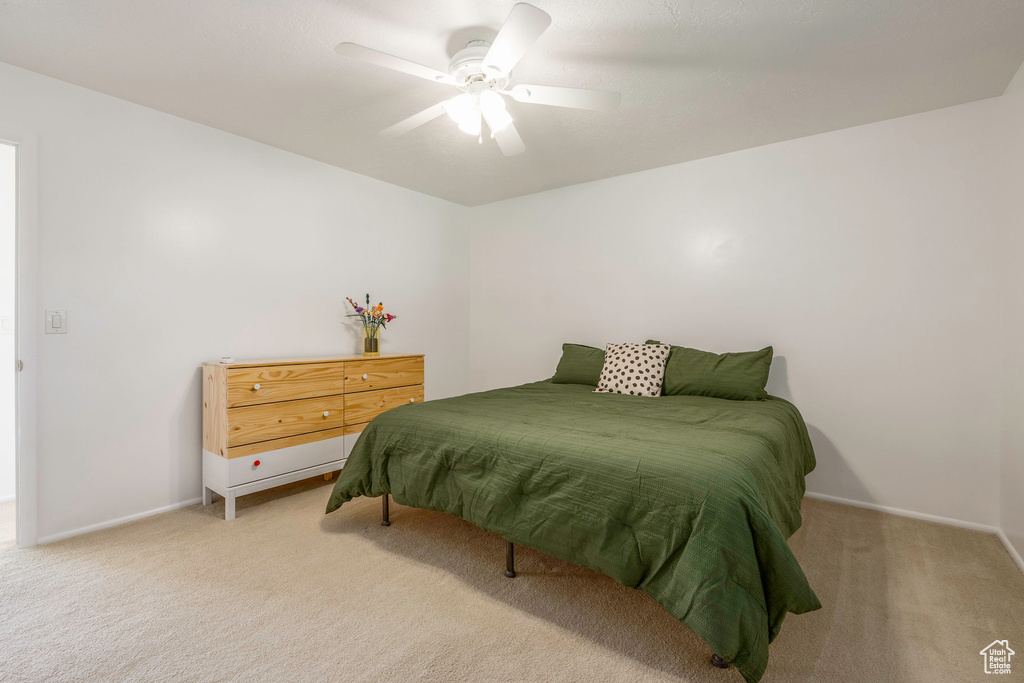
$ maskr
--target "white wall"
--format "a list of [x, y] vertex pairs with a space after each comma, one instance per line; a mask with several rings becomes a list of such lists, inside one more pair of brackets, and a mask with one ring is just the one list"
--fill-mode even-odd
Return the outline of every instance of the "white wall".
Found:
[[1005, 240], [1003, 269], [1004, 281], [1004, 355], [1003, 388], [1004, 411], [1000, 471], [1000, 526], [1019, 556], [1024, 556], [1024, 66], [1022, 66], [1005, 94], [1004, 126], [1005, 136], [1002, 147], [1005, 154], [1004, 187], [1006, 199]]
[[998, 101], [989, 100], [481, 206], [472, 215], [472, 379], [477, 390], [550, 377], [564, 341], [597, 345], [650, 338], [719, 352], [756, 349], [772, 343], [777, 353], [768, 390], [796, 402], [809, 424], [819, 462], [807, 485], [814, 492], [985, 525], [996, 524], [1000, 409], [997, 368], [999, 219], [992, 158], [997, 145]]
[[[427, 354], [427, 397], [458, 394], [468, 387], [468, 244], [457, 217], [467, 209], [0, 63], [0, 126], [38, 134], [39, 238], [38, 535], [42, 538], [196, 498], [200, 495], [200, 362], [231, 354], [237, 358], [356, 353], [358, 338], [343, 325], [344, 298], [370, 292], [401, 316], [383, 335], [383, 351], [415, 351]], [[68, 335], [42, 335], [42, 309], [68, 309]]]
[[13, 500], [15, 496], [15, 370], [14, 366], [15, 340], [14, 332], [15, 294], [15, 241], [16, 197], [15, 186], [16, 149], [13, 145], [0, 144], [0, 502]]

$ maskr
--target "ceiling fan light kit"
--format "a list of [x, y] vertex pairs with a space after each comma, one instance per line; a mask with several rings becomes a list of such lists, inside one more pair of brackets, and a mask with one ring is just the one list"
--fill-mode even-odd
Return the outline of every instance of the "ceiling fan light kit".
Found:
[[353, 43], [342, 43], [335, 49], [339, 54], [429, 80], [456, 86], [462, 94], [417, 113], [380, 132], [381, 137], [396, 137], [412, 130], [446, 113], [462, 131], [475, 137], [482, 142], [482, 121], [486, 123], [489, 133], [505, 156], [513, 156], [526, 150], [507, 109], [503, 95], [508, 95], [519, 102], [608, 112], [618, 106], [621, 96], [616, 92], [561, 87], [518, 84], [509, 89], [512, 70], [550, 24], [551, 16], [526, 2], [515, 5], [492, 43], [481, 40], [471, 41], [451, 59], [447, 73]]
[[511, 115], [506, 110], [504, 99], [498, 94], [493, 91], [486, 91], [480, 94], [480, 99], [481, 109], [490, 129], [496, 133], [501, 131], [513, 122]]

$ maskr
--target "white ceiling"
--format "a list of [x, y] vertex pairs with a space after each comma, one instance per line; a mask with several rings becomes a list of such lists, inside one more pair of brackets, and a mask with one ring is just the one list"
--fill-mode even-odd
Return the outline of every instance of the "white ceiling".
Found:
[[610, 114], [509, 103], [527, 151], [518, 157], [504, 158], [489, 139], [481, 146], [444, 116], [398, 139], [377, 138], [378, 131], [455, 93], [453, 88], [338, 57], [332, 50], [338, 42], [353, 41], [447, 71], [448, 58], [471, 38], [492, 38], [513, 4], [513, 0], [10, 0], [0, 3], [0, 60], [431, 195], [473, 205], [999, 95], [1024, 59], [1024, 1], [1012, 0], [531, 0], [553, 16], [553, 23], [513, 74], [515, 82], [621, 90], [623, 106]]

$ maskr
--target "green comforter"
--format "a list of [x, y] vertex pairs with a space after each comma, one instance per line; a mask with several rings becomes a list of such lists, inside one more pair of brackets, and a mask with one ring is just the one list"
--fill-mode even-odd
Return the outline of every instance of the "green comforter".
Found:
[[821, 607], [785, 539], [799, 528], [804, 476], [815, 467], [813, 451], [802, 417], [792, 403], [773, 397], [763, 401], [736, 401], [694, 396], [637, 397], [595, 393], [589, 386], [553, 384], [547, 381], [396, 408], [378, 416], [363, 432], [339, 477], [327, 507], [328, 514], [353, 497], [391, 494], [397, 503], [451, 513], [511, 541], [593, 569], [648, 593], [751, 681], [758, 681], [766, 668], [769, 644], [778, 633], [787, 612], [802, 613]]

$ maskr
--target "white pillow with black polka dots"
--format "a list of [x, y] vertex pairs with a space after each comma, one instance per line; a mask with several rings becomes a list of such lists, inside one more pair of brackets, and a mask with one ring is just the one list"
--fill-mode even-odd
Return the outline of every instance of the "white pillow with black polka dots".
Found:
[[605, 351], [605, 361], [595, 392], [612, 393], [650, 397], [656, 397], [661, 395], [666, 363], [671, 347], [670, 345], [651, 344], [607, 344]]

